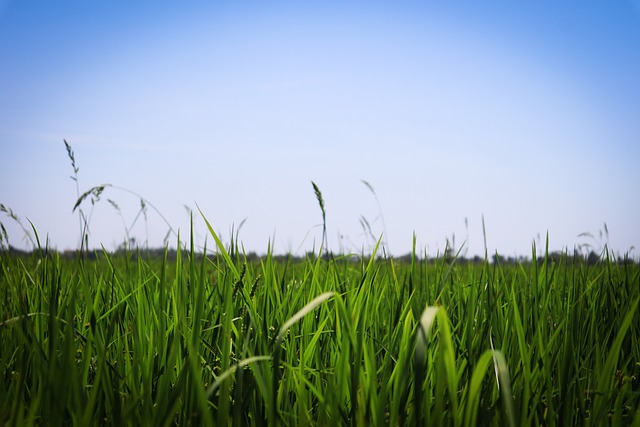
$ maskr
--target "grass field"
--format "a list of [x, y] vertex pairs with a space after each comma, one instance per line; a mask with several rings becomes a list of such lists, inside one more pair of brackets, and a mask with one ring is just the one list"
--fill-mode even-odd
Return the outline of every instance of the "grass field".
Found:
[[66, 259], [44, 248], [27, 256], [1, 252], [0, 365], [0, 424], [5, 425], [440, 425], [468, 426], [483, 425], [640, 425], [640, 268], [637, 263], [612, 260], [605, 251], [596, 264], [571, 256], [536, 259], [534, 247], [532, 261], [506, 265], [418, 257], [415, 250], [409, 262], [374, 256], [311, 256], [302, 260], [268, 255], [260, 260], [248, 260], [233, 247], [225, 248], [210, 226], [216, 245], [217, 257], [202, 257], [189, 242], [174, 255], [153, 259], [135, 251], [117, 256], [105, 252], [92, 259]]

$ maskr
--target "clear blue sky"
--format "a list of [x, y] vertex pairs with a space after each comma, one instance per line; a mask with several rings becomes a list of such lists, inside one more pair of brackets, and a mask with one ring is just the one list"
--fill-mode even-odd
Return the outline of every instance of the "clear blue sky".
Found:
[[[187, 209], [199, 206], [227, 243], [231, 227], [247, 219], [239, 233], [246, 250], [264, 253], [270, 240], [276, 252], [303, 253], [318, 246], [322, 237], [321, 216], [310, 181], [318, 183], [326, 201], [328, 240], [332, 249], [357, 252], [372, 245], [360, 222], [365, 216], [375, 236], [384, 232], [391, 253], [409, 253], [415, 231], [419, 250], [435, 255], [454, 234], [458, 248], [466, 239], [466, 255], [484, 254], [482, 220], [484, 214], [489, 253], [530, 255], [532, 243], [549, 233], [551, 249], [559, 250], [590, 242], [596, 249], [608, 239], [598, 236], [607, 223], [609, 245], [621, 254], [640, 244], [640, 1], [526, 1], [391, 2], [273, 1], [250, 2], [68, 1], [0, 1], [0, 202], [36, 226], [41, 239], [62, 250], [79, 246], [79, 218], [71, 212], [77, 196], [63, 138], [74, 148], [81, 192], [105, 182], [131, 190], [148, 199], [185, 238], [190, 227]], [[112, 249], [119, 245], [139, 208], [139, 198], [110, 187], [92, 210], [90, 245]], [[139, 218], [130, 233], [141, 242], [160, 247], [168, 228], [153, 210], [148, 210], [146, 222]], [[12, 246], [29, 247], [19, 227], [2, 213]], [[196, 238], [202, 244], [207, 234], [201, 218], [195, 222]], [[379, 198], [384, 224], [375, 198], [361, 180], [369, 181]], [[122, 210], [122, 219], [107, 199], [115, 201]], [[589, 231], [595, 238], [578, 236]]]

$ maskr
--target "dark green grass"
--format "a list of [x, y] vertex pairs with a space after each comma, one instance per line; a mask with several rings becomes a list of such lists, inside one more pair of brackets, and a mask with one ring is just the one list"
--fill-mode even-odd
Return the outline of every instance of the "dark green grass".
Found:
[[640, 394], [640, 268], [636, 264], [614, 262], [605, 254], [595, 266], [569, 256], [513, 265], [458, 263], [445, 259], [399, 262], [385, 258], [341, 256], [309, 258], [303, 261], [270, 256], [250, 262], [237, 251], [226, 252], [214, 232], [218, 256], [210, 259], [201, 257], [192, 249], [159, 259], [146, 259], [144, 254], [128, 253], [117, 257], [100, 252], [95, 259], [66, 260], [46, 250], [25, 257], [1, 253], [0, 360], [0, 425], [10, 425], [393, 425], [638, 425]]

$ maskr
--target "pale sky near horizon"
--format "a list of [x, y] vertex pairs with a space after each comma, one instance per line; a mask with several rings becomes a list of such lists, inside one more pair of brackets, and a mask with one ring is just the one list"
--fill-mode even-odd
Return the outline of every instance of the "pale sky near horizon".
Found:
[[[310, 181], [317, 183], [325, 199], [329, 244], [332, 250], [359, 252], [373, 244], [361, 225], [364, 216], [377, 238], [383, 231], [391, 254], [410, 253], [414, 231], [419, 251], [435, 256], [455, 234], [456, 248], [466, 241], [466, 256], [484, 254], [482, 220], [484, 216], [488, 253], [530, 256], [533, 241], [543, 245], [548, 231], [551, 250], [569, 249], [588, 242], [598, 251], [606, 241], [616, 252], [638, 254], [640, 237], [640, 1], [627, 1], [349, 2], [324, 1], [170, 2], [0, 0], [0, 203], [12, 209], [28, 227], [33, 222], [41, 239], [59, 250], [78, 248], [80, 231], [77, 214], [71, 211], [78, 196], [63, 138], [74, 148], [80, 192], [104, 183], [131, 190], [152, 203], [187, 241], [189, 232], [188, 209], [199, 207], [228, 244], [231, 230], [246, 219], [238, 235], [248, 252], [264, 253], [270, 241], [275, 251], [301, 254], [318, 247], [322, 238], [321, 213]], [[90, 247], [117, 248], [140, 208], [139, 198], [121, 189], [107, 188], [96, 206], [82, 205], [88, 215], [92, 210]], [[129, 232], [138, 242], [160, 247], [169, 227], [149, 208], [146, 223], [141, 216]], [[17, 224], [0, 212], [12, 246], [30, 248]], [[197, 244], [204, 244], [207, 231], [199, 215], [195, 220]], [[362, 180], [372, 184], [381, 207], [373, 196]], [[108, 200], [118, 203], [122, 218]], [[608, 237], [599, 235], [607, 223]]]

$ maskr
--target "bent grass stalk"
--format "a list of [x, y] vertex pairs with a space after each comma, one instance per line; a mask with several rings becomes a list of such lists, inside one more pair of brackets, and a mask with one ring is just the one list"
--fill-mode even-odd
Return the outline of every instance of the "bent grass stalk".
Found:
[[277, 400], [278, 393], [281, 350], [281, 345], [286, 332], [287, 333], [292, 326], [310, 313], [318, 306], [334, 296], [334, 292], [325, 292], [315, 298], [307, 304], [283, 324], [279, 331], [274, 343], [273, 370], [273, 374], [272, 393], [271, 397], [272, 401], [271, 406], [271, 420], [272, 425], [276, 425], [280, 419], [277, 407]]
[[325, 254], [328, 254], [329, 249], [328, 248], [327, 233], [326, 222], [326, 218], [325, 203], [321, 192], [319, 188], [315, 182], [311, 181], [314, 192], [320, 208], [321, 209], [323, 225], [322, 244], [325, 250]]

